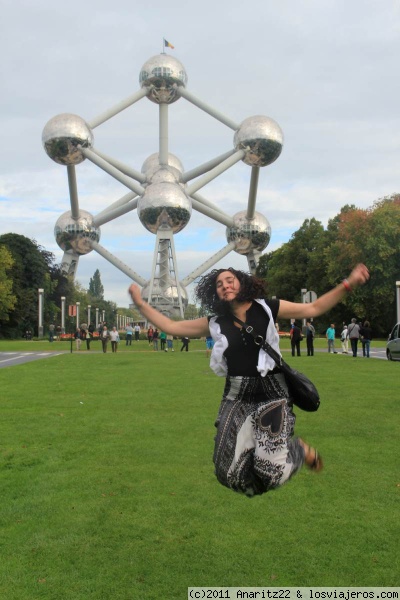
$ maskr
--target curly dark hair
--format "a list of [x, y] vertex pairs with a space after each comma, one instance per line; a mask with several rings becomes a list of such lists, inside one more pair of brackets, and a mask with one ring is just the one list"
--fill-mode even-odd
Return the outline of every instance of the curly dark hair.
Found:
[[230, 267], [226, 269], [215, 269], [201, 278], [195, 291], [195, 297], [200, 303], [203, 309], [213, 314], [223, 315], [231, 312], [231, 303], [219, 299], [216, 290], [216, 281], [219, 275], [224, 272], [229, 271], [239, 280], [240, 286], [240, 290], [236, 297], [237, 301], [242, 302], [251, 301], [257, 298], [264, 298], [266, 295], [265, 283], [261, 280], [251, 275], [239, 270]]

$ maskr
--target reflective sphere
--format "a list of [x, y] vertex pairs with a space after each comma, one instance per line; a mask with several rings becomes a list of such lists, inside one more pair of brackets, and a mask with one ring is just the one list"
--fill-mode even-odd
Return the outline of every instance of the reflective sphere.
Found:
[[[152, 293], [152, 300], [154, 301], [158, 298], [164, 296], [168, 298], [173, 299], [176, 304], [179, 302], [178, 289], [175, 279], [174, 281], [171, 277], [169, 284], [164, 291], [161, 290], [158, 279], [154, 281]], [[141, 292], [142, 298], [149, 302], [150, 302], [149, 297], [150, 281], [148, 281], [143, 287]], [[188, 295], [186, 290], [179, 282], [178, 284], [181, 295], [183, 304], [187, 307], [188, 301]]]
[[159, 153], [154, 153], [147, 158], [142, 165], [141, 172], [146, 175], [147, 181], [150, 182], [157, 183], [153, 179], [154, 175], [159, 171], [166, 168], [175, 176], [175, 181], [179, 181], [180, 175], [184, 172], [184, 168], [179, 158], [169, 152], [168, 157], [168, 166], [163, 165], [163, 166], [159, 164]]
[[163, 183], [167, 182], [172, 183], [179, 183], [180, 174], [177, 170], [172, 167], [168, 166], [164, 166], [159, 168], [152, 176], [149, 183]]
[[183, 66], [178, 60], [171, 56], [166, 54], [159, 54], [149, 59], [143, 66], [140, 72], [139, 81], [141, 87], [147, 87], [152, 86], [147, 96], [152, 101], [158, 104], [162, 102], [165, 103], [172, 103], [180, 98], [176, 91], [175, 85], [185, 87], [187, 83], [187, 75]]
[[138, 201], [137, 208], [138, 215], [140, 220], [146, 229], [155, 234], [159, 228], [164, 228], [172, 229], [173, 233], [177, 233], [183, 229], [190, 220], [191, 212], [191, 202], [180, 185], [166, 182], [168, 183], [156, 183], [148, 185], [143, 195]]
[[268, 220], [264, 216], [257, 212], [255, 212], [254, 218], [250, 220], [246, 217], [246, 211], [242, 211], [237, 213], [233, 216], [234, 226], [227, 228], [226, 235], [228, 242], [235, 242], [235, 251], [242, 255], [247, 255], [251, 250], [263, 251], [267, 246], [270, 240], [271, 234], [271, 228]]
[[273, 119], [263, 116], [254, 116], [248, 118], [243, 121], [234, 136], [234, 146], [236, 150], [246, 150], [246, 154], [242, 161], [249, 165], [260, 167], [268, 165], [275, 161], [279, 156], [282, 150], [283, 144], [283, 133], [280, 127]]
[[54, 230], [55, 238], [57, 243], [62, 250], [67, 251], [72, 250], [79, 255], [84, 255], [89, 253], [92, 249], [89, 242], [94, 241], [98, 242], [100, 239], [100, 228], [93, 226], [93, 216], [86, 211], [80, 210], [80, 217], [77, 219], [73, 219], [70, 210], [61, 215], [57, 221]]
[[78, 146], [85, 148], [91, 148], [93, 144], [93, 135], [91, 130], [85, 121], [80, 117], [76, 115], [67, 113], [58, 115], [49, 120], [43, 131], [42, 142], [45, 150], [49, 157], [59, 164], [66, 165], [75, 165], [81, 163], [85, 158]]

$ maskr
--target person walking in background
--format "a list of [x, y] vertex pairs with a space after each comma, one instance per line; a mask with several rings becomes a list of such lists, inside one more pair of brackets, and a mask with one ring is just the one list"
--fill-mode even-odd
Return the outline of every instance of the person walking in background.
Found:
[[173, 335], [169, 334], [167, 334], [167, 347], [165, 351], [168, 352], [170, 349], [172, 353], [173, 351], [174, 353], [173, 342]]
[[139, 341], [140, 337], [140, 327], [139, 323], [136, 323], [134, 327], [134, 329], [135, 341]]
[[86, 342], [87, 338], [87, 333], [86, 324], [85, 326], [81, 326], [80, 330], [81, 336], [81, 340], [82, 342]]
[[76, 344], [76, 350], [79, 351], [81, 347], [81, 331], [79, 327], [77, 327], [74, 336]]
[[360, 336], [360, 328], [358, 324], [357, 323], [356, 318], [352, 318], [351, 322], [348, 326], [348, 333], [350, 340], [350, 341], [353, 357], [357, 357], [358, 343]]
[[187, 353], [189, 350], [189, 344], [190, 340], [187, 336], [181, 338], [182, 343], [181, 352], [185, 350]]
[[161, 351], [165, 351], [166, 349], [166, 339], [167, 335], [165, 332], [161, 331], [159, 336], [160, 340], [160, 349]]
[[298, 326], [296, 322], [293, 322], [292, 327], [290, 331], [291, 342], [292, 356], [295, 356], [295, 349], [297, 352], [297, 356], [301, 356], [300, 349], [300, 343], [303, 338], [303, 336], [301, 330]]
[[152, 336], [153, 344], [153, 349], [154, 351], [158, 351], [158, 344], [159, 336], [159, 332], [157, 328], [155, 328], [153, 332], [153, 338]]
[[[217, 431], [215, 439], [214, 456], [215, 473], [219, 482], [232, 490], [250, 497], [264, 493], [283, 485], [305, 464], [315, 472], [321, 471], [323, 464], [317, 450], [301, 439], [294, 437], [295, 417], [292, 398], [279, 365], [256, 343], [249, 331], [249, 327], [279, 354], [279, 337], [274, 324], [279, 319], [315, 318], [329, 311], [341, 301], [349, 291], [365, 283], [369, 278], [368, 268], [359, 264], [345, 280], [313, 302], [307, 303], [294, 303], [279, 299], [266, 299], [265, 282], [234, 268], [213, 270], [202, 278], [196, 289], [196, 298], [207, 316], [191, 320], [174, 321], [159, 312], [142, 299], [139, 286], [133, 282], [128, 291], [133, 302], [144, 317], [166, 332], [181, 338], [189, 337], [196, 338], [211, 335], [215, 342], [209, 364], [216, 374], [225, 377], [225, 386], [216, 423]], [[240, 325], [236, 319], [246, 323]], [[181, 385], [187, 385], [184, 378]]]
[[372, 330], [370, 326], [370, 322], [366, 320], [360, 330], [361, 343], [362, 343], [363, 356], [369, 358], [370, 356], [370, 345], [372, 338]]
[[114, 326], [110, 333], [110, 337], [112, 350], [113, 353], [116, 353], [118, 348], [118, 344], [120, 340], [119, 335], [119, 334], [116, 327]]
[[326, 332], [326, 336], [328, 343], [328, 353], [332, 353], [337, 354], [336, 350], [335, 349], [335, 324], [332, 323]]
[[87, 350], [90, 350], [90, 345], [93, 338], [95, 329], [93, 323], [90, 323], [88, 326], [87, 334], [86, 339], [86, 344]]
[[213, 336], [207, 336], [205, 340], [206, 344], [206, 357], [209, 357], [214, 346], [214, 341], [212, 337]]
[[131, 323], [127, 323], [129, 324], [125, 327], [126, 335], [126, 346], [130, 345], [132, 344], [133, 332], [133, 328]]
[[49, 326], [49, 342], [53, 342], [54, 341], [54, 337], [55, 329], [54, 323], [51, 323]]
[[315, 329], [311, 322], [312, 321], [307, 321], [306, 324], [306, 334], [307, 352], [307, 356], [313, 356], [314, 354], [314, 345]]
[[150, 347], [151, 345], [153, 340], [153, 336], [154, 332], [153, 328], [151, 325], [148, 327], [147, 336], [149, 344]]
[[348, 340], [349, 338], [348, 333], [348, 329], [346, 324], [343, 324], [343, 328], [341, 334], [341, 339], [342, 353], [344, 353], [348, 354]]
[[106, 325], [104, 325], [101, 334], [101, 338], [103, 354], [107, 352], [107, 345], [110, 338], [110, 333], [108, 330]]

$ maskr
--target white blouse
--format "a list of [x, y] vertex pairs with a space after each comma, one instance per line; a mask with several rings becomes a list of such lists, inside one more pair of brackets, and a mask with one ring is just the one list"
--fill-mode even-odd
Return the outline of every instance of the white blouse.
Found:
[[[217, 321], [218, 316], [210, 318], [209, 325], [210, 333], [213, 338], [215, 343], [211, 355], [210, 364], [211, 369], [219, 376], [226, 376], [228, 371], [226, 359], [223, 354], [228, 347], [228, 341], [225, 335], [221, 332], [221, 328]], [[271, 309], [262, 298], [254, 300], [261, 305], [269, 317], [269, 322], [266, 335], [266, 340], [281, 357], [279, 346], [279, 335], [276, 329]], [[260, 375], [264, 377], [267, 373], [275, 368], [276, 364], [272, 358], [260, 347], [257, 369]]]

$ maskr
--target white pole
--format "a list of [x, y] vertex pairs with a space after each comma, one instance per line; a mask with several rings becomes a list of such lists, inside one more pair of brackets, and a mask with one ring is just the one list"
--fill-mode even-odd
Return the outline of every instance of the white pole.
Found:
[[65, 307], [66, 297], [62, 296], [64, 297], [61, 297], [61, 333], [64, 334], [65, 332]]
[[38, 336], [39, 338], [43, 338], [43, 301], [44, 289], [40, 288], [39, 290], [38, 288]]
[[168, 104], [164, 103], [160, 103], [159, 106], [159, 165], [168, 165]]
[[76, 302], [76, 325], [77, 329], [79, 327], [80, 319], [80, 302]]
[[[302, 303], [305, 303], [306, 301], [306, 297], [307, 289], [302, 288], [301, 290], [302, 298]], [[304, 329], [306, 325], [306, 320], [307, 319], [303, 318], [303, 322], [302, 323]]]
[[96, 329], [98, 329], [99, 323], [99, 309], [100, 308], [96, 307]]
[[78, 219], [80, 214], [77, 188], [76, 173], [74, 165], [67, 165], [67, 171], [69, 188], [71, 209], [71, 215], [73, 219]]
[[87, 310], [88, 308], [88, 314], [87, 321], [88, 325], [90, 324], [91, 320], [91, 305], [88, 305]]
[[397, 322], [400, 322], [400, 281], [396, 281], [396, 289], [397, 295], [396, 293], [397, 301]]

